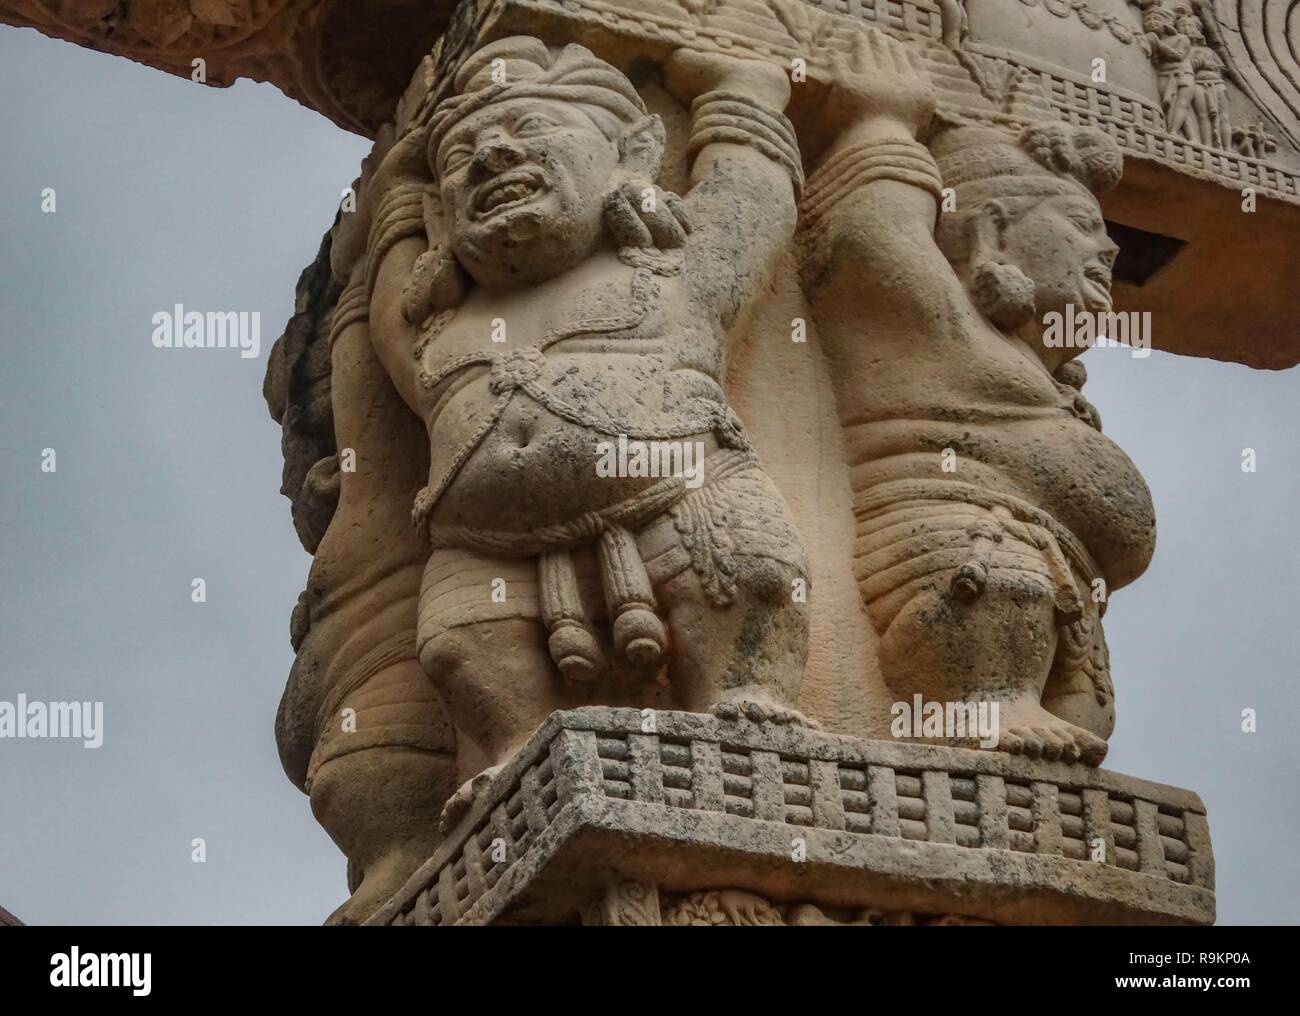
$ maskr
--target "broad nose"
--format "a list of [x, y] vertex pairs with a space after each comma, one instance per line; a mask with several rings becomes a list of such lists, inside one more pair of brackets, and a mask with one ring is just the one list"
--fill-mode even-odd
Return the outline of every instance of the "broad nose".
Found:
[[1107, 266], [1113, 268], [1119, 252], [1120, 248], [1113, 240], [1108, 237], [1101, 250], [1101, 255]]
[[473, 158], [473, 168], [481, 175], [493, 175], [509, 169], [521, 163], [524, 158], [524, 153], [513, 141], [503, 134], [493, 134], [482, 141], [477, 149]]

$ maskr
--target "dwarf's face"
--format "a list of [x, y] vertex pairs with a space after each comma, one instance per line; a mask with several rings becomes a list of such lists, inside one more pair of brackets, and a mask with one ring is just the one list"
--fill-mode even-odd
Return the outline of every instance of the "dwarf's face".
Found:
[[619, 163], [619, 149], [580, 107], [572, 103], [534, 98], [519, 98], [493, 104], [474, 113], [453, 127], [438, 147], [433, 168], [439, 182], [454, 254], [477, 283], [488, 288], [506, 288], [521, 284], [535, 284], [565, 272], [590, 257], [602, 241], [603, 201]]
[[1001, 241], [1005, 260], [1019, 268], [1035, 285], [1035, 315], [1040, 320], [1049, 312], [1065, 313], [1067, 303], [1077, 310], [1098, 314], [1108, 313], [1112, 308], [1111, 288], [1113, 267], [1119, 248], [1108, 236], [1098, 203], [1090, 196], [1082, 194], [1046, 197], [1003, 227]]

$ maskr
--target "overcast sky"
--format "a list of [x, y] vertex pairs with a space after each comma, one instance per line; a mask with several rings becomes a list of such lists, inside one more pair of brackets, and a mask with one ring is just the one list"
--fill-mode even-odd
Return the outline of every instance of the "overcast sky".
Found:
[[[105, 744], [93, 751], [69, 741], [0, 740], [0, 904], [28, 923], [319, 923], [346, 895], [343, 858], [311, 817], [307, 800], [281, 774], [272, 731], [276, 706], [291, 660], [287, 620], [309, 567], [279, 492], [279, 433], [260, 396], [267, 351], [292, 311], [295, 279], [312, 257], [369, 145], [263, 84], [215, 90], [21, 30], [0, 27], [0, 533], [0, 700], [103, 700]], [[1300, 544], [1294, 519], [1300, 498], [1300, 376], [1201, 360], [1097, 350], [1089, 354], [1089, 396], [1152, 486], [1159, 516], [1159, 549], [1147, 575], [1114, 598], [1106, 620], [1120, 713], [1107, 768], [1193, 789], [1207, 802], [1217, 861], [1220, 921], [1227, 923], [1295, 923], [1300, 912], [1297, 718], [1300, 714]], [[159, 351], [150, 344], [152, 314], [180, 302], [191, 309], [260, 311], [262, 355], [246, 360], [233, 351]], [[1258, 710], [1258, 733], [1241, 732], [1241, 711]], [[55, 188], [57, 212], [41, 213], [42, 189]], [[193, 578], [206, 580], [207, 603], [190, 601]], [[42, 449], [55, 448], [57, 472], [41, 472]], [[1241, 471], [1245, 447], [1256, 449], [1258, 472]], [[206, 840], [206, 863], [191, 861], [193, 839]]]

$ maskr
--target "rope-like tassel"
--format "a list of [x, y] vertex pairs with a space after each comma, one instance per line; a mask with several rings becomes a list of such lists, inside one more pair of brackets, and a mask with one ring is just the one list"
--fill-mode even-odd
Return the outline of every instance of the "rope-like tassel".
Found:
[[657, 667], [667, 648], [667, 630], [655, 611], [655, 600], [650, 580], [632, 534], [621, 527], [609, 526], [602, 534], [599, 545], [599, 556], [607, 605], [613, 628], [613, 639], [616, 653], [638, 670], [648, 670]]
[[567, 549], [542, 553], [539, 560], [540, 607], [543, 621], [549, 634], [548, 643], [549, 652], [564, 677], [575, 684], [594, 681], [604, 669], [603, 655], [583, 613], [572, 559]]

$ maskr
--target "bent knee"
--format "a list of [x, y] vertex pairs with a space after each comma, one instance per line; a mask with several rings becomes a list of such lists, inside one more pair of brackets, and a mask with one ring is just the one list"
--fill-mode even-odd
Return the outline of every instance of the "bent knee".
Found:
[[511, 618], [473, 623], [445, 629], [421, 640], [419, 650], [420, 663], [424, 670], [436, 683], [440, 677], [461, 669], [473, 661], [492, 660], [497, 667], [524, 651], [545, 645], [544, 631], [539, 621], [532, 618]]
[[810, 584], [805, 569], [789, 563], [766, 557], [746, 556], [738, 558], [737, 585], [758, 600], [776, 605], [791, 604], [801, 608], [806, 607], [809, 598]]

